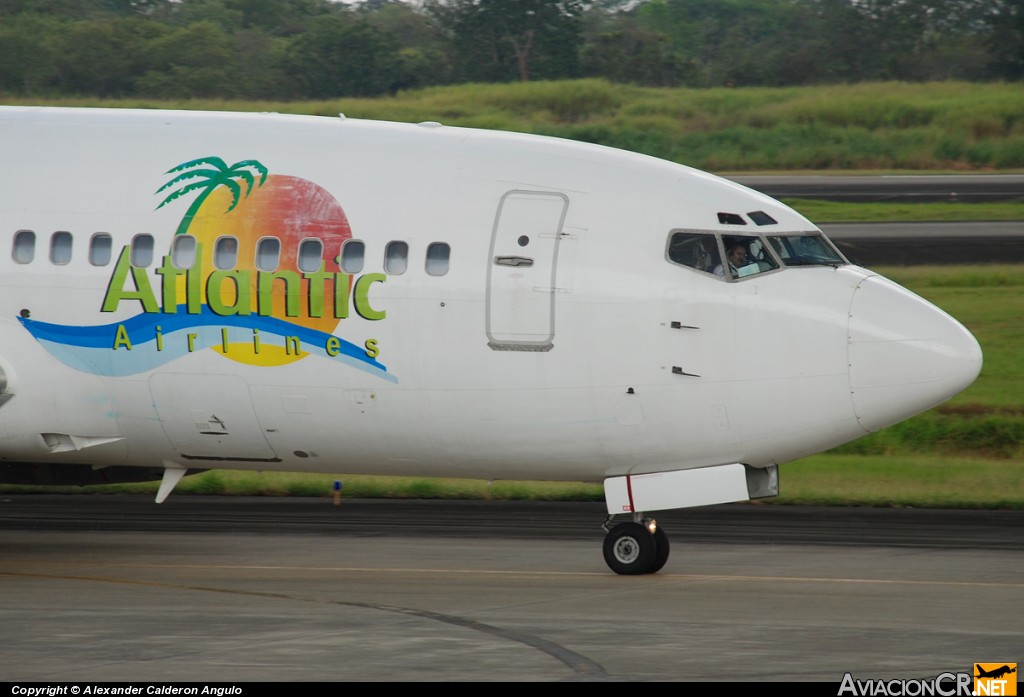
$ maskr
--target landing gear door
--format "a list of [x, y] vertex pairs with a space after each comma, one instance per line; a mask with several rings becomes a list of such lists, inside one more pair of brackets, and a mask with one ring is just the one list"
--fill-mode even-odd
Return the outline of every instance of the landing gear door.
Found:
[[495, 220], [489, 256], [486, 330], [489, 346], [495, 350], [546, 351], [552, 349], [555, 330], [555, 310], [557, 257], [568, 201], [564, 194], [554, 192], [510, 191], [501, 198]]

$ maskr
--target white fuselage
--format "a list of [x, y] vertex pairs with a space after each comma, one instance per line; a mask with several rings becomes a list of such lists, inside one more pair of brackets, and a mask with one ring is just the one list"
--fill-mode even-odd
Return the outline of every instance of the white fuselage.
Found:
[[[929, 408], [970, 384], [980, 367], [980, 351], [970, 334], [940, 310], [864, 269], [846, 264], [785, 266], [737, 280], [673, 263], [665, 252], [672, 231], [754, 235], [818, 232], [808, 220], [773, 199], [692, 169], [639, 155], [561, 140], [456, 128], [275, 115], [0, 108], [0, 363], [11, 397], [0, 408], [0, 462], [196, 467], [597, 481], [609, 476], [698, 468], [728, 463], [768, 466], [827, 449]], [[290, 226], [281, 247], [319, 236], [320, 207], [331, 196], [343, 211], [352, 239], [365, 242], [365, 264], [348, 279], [337, 265], [341, 238], [325, 236], [324, 275], [353, 287], [347, 297], [324, 291], [322, 314], [347, 314], [332, 328], [298, 336], [303, 353], [272, 364], [287, 342], [272, 323], [296, 321], [277, 310], [259, 316], [256, 264], [244, 251], [259, 239], [280, 235], [273, 221]], [[258, 161], [269, 173], [264, 183], [234, 179], [238, 200], [230, 214], [232, 184], [208, 199], [184, 234], [195, 236], [207, 258], [220, 235], [238, 235], [243, 255], [210, 286], [211, 265], [192, 285], [163, 260], [200, 188], [160, 205], [173, 189], [158, 192], [185, 162], [216, 157], [228, 164]], [[120, 254], [140, 235], [152, 236], [153, 262], [116, 277]], [[220, 313], [199, 327], [184, 298], [195, 291], [220, 303]], [[96, 232], [109, 235], [112, 251], [108, 263], [94, 266], [87, 251]], [[444, 242], [451, 252], [440, 276], [427, 272], [427, 248]], [[392, 242], [408, 243], [407, 270], [385, 267], [385, 249]], [[297, 300], [306, 314], [325, 279], [304, 277]], [[17, 232], [34, 232], [32, 261], [17, 260]], [[70, 258], [51, 257], [55, 232], [71, 232]], [[285, 203], [245, 212], [275, 186]], [[295, 203], [294, 188], [308, 186], [320, 203]], [[328, 336], [338, 336], [355, 355], [333, 356]], [[755, 226], [749, 213], [763, 212], [776, 222]], [[722, 212], [739, 215], [745, 224], [720, 222]], [[253, 279], [248, 299], [231, 290]], [[73, 342], [87, 333], [96, 339], [88, 346]], [[266, 292], [285, 293], [283, 280]], [[59, 338], [44, 325], [65, 327]]]

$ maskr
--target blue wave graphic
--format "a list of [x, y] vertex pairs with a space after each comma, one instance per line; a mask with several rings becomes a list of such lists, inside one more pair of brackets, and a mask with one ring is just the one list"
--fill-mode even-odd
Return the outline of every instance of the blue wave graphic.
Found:
[[[180, 305], [177, 313], [142, 313], [126, 320], [103, 325], [81, 326], [48, 323], [19, 317], [21, 324], [53, 355], [67, 365], [82, 371], [105, 376], [119, 377], [145, 372], [190, 353], [186, 337], [173, 335], [188, 331], [195, 335], [192, 352], [222, 344], [222, 329], [228, 329], [228, 342], [252, 344], [253, 330], [259, 330], [260, 344], [283, 346], [287, 337], [298, 337], [302, 351], [351, 366], [397, 384], [397, 378], [387, 372], [386, 366], [367, 356], [363, 348], [334, 335], [276, 318], [256, 315], [217, 315], [204, 305], [199, 314], [187, 314], [185, 305]], [[119, 326], [123, 327], [132, 347], [120, 346], [115, 350], [114, 345]], [[327, 341], [333, 338], [337, 341], [336, 356], [327, 353]], [[157, 327], [163, 338], [161, 351], [157, 349]]]

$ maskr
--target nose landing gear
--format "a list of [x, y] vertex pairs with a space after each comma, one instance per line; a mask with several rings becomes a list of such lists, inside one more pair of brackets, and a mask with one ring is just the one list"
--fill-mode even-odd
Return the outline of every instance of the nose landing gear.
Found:
[[[737, 463], [699, 468], [612, 476], [604, 480], [605, 500], [609, 516], [603, 527], [607, 534], [604, 544], [604, 557], [609, 567], [618, 574], [637, 575], [657, 572], [665, 565], [669, 554], [669, 539], [653, 519], [643, 517], [642, 510], [661, 511], [742, 501], [779, 495], [777, 465], [758, 467]], [[633, 520], [613, 525], [615, 515], [631, 514]]]
[[667, 536], [654, 519], [643, 519], [640, 514], [634, 514], [634, 521], [620, 523], [609, 529], [612, 522], [610, 517], [603, 528], [607, 531], [603, 546], [604, 558], [609, 567], [619, 575], [635, 575], [655, 573], [663, 567], [669, 557], [669, 542]]

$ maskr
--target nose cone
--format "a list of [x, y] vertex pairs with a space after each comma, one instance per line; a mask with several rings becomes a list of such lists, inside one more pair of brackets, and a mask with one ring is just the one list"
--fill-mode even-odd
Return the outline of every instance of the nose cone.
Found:
[[972, 383], [982, 368], [982, 354], [978, 342], [960, 323], [930, 303], [884, 278], [872, 276], [862, 281], [854, 293], [850, 311], [848, 348], [850, 385], [854, 411], [862, 427], [870, 433], [910, 417], [942, 402], [960, 392]]

